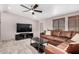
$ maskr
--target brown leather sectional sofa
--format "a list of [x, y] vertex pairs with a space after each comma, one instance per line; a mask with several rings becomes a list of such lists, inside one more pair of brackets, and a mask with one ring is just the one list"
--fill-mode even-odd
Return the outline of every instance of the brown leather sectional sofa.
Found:
[[51, 35], [40, 35], [42, 39], [43, 38], [48, 40], [48, 44], [49, 43], [56, 46], [60, 44], [60, 43], [67, 42], [69, 43], [72, 42], [71, 38], [77, 33], [79, 32], [67, 31], [59, 31], [53, 30], [52, 32], [51, 30]]

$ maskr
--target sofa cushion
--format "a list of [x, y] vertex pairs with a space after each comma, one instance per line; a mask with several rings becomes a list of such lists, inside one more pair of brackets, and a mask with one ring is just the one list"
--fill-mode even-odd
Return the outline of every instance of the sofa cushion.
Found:
[[79, 43], [75, 44], [69, 44], [69, 45], [66, 51], [69, 53], [74, 54], [79, 54]]
[[60, 42], [64, 42], [68, 39], [67, 38], [63, 38], [55, 36], [47, 36], [47, 39], [53, 41], [55, 40]]
[[75, 34], [77, 35], [73, 36], [71, 40], [77, 42], [79, 42], [79, 34]]
[[56, 46], [57, 46], [62, 43], [62, 42], [55, 40], [49, 40], [48, 43], [53, 45]]
[[52, 40], [58, 40], [56, 41], [64, 42], [68, 40], [68, 38], [62, 37], [56, 37]]
[[51, 35], [54, 36], [59, 36], [60, 35], [60, 31], [53, 31]]
[[49, 44], [47, 45], [49, 46], [45, 46], [45, 50], [44, 48], [45, 53], [50, 54], [67, 54], [67, 52], [62, 49], [59, 48], [53, 45]]
[[73, 32], [64, 31], [63, 30], [60, 34], [61, 37], [69, 38], [70, 40], [72, 33]]
[[69, 40], [66, 41], [69, 43], [71, 43], [75, 41]]
[[56, 47], [63, 49], [64, 50], [66, 50], [68, 48], [69, 44], [68, 42], [63, 42], [65, 43], [62, 43]]
[[51, 38], [51, 40], [55, 38], [55, 36], [47, 36], [48, 37], [46, 38], [50, 40]]
[[76, 35], [77, 34], [79, 34], [79, 32], [72, 31], [72, 37]]
[[77, 32], [72, 32], [72, 38], [76, 33]]
[[48, 36], [51, 36], [49, 35], [40, 35], [41, 38], [43, 38], [47, 39]]

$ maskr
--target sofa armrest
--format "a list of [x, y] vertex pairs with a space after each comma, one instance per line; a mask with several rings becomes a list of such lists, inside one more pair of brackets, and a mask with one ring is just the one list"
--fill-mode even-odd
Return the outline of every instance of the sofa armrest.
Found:
[[45, 46], [45, 50], [44, 50], [46, 54], [67, 54], [67, 52], [66, 51], [62, 49], [57, 47], [50, 44], [47, 45], [49, 46]]

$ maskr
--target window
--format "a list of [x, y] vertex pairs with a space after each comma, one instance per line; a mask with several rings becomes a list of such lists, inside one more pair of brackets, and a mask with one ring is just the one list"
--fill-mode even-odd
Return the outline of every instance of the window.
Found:
[[68, 30], [71, 31], [79, 31], [79, 15], [74, 16], [68, 17]]
[[59, 19], [54, 19], [53, 22], [53, 29], [56, 30], [65, 30], [65, 18], [61, 18]]

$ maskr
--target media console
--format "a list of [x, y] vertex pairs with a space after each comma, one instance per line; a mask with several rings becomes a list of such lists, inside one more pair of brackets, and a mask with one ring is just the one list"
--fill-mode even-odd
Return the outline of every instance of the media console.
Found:
[[32, 38], [33, 37], [33, 33], [20, 33], [15, 35], [15, 40], [20, 40], [28, 38]]

